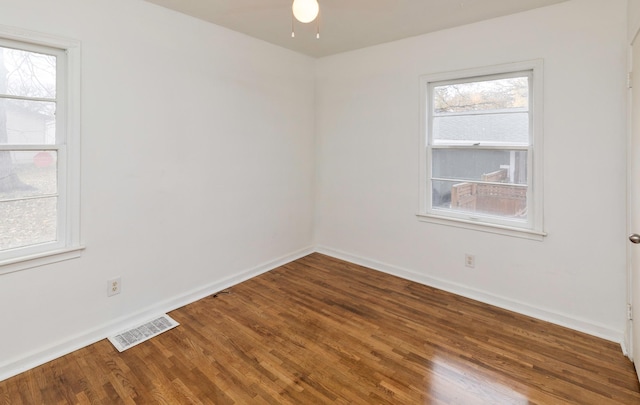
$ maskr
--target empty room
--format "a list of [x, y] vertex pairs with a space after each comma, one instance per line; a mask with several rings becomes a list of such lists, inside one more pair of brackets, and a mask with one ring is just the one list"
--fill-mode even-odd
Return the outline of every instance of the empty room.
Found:
[[65, 0], [0, 0], [0, 404], [640, 404], [640, 385], [633, 361], [640, 357], [640, 273], [640, 34], [640, 0]]

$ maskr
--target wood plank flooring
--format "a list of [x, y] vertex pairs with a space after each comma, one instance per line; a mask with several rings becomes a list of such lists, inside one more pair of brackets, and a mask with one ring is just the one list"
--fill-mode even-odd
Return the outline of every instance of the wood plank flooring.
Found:
[[206, 298], [170, 313], [182, 325], [120, 354], [104, 340], [0, 383], [0, 404], [453, 404], [640, 404], [640, 388], [631, 363], [616, 344], [319, 254], [313, 254], [231, 288], [231, 294]]

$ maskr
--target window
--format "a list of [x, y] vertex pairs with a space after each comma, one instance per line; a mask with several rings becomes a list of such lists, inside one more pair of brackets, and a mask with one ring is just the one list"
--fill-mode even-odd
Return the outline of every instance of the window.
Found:
[[537, 61], [423, 77], [421, 82], [424, 105], [422, 123], [422, 165], [420, 218], [427, 221], [537, 239], [542, 238], [542, 135], [541, 130], [542, 104], [542, 63]]
[[66, 41], [44, 40], [29, 34], [18, 34], [14, 31], [6, 33], [0, 30], [0, 274], [77, 256], [79, 249], [79, 116], [77, 111], [79, 80], [77, 45]]

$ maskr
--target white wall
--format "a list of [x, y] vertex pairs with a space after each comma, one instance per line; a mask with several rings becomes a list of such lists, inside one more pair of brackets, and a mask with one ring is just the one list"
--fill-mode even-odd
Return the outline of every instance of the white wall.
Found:
[[[170, 309], [309, 252], [312, 246], [314, 154], [313, 149], [314, 60], [198, 20], [136, 0], [0, 0], [0, 24], [82, 40], [82, 236], [87, 248], [82, 258], [0, 276], [0, 379], [97, 339], [151, 313]], [[122, 294], [111, 298], [106, 297], [107, 279], [122, 276]]]
[[[316, 119], [318, 168], [316, 226], [316, 241], [321, 251], [442, 288], [621, 342], [625, 327], [625, 148], [627, 0], [575, 0], [549, 7], [321, 59], [317, 65]], [[419, 199], [419, 75], [528, 60], [544, 59], [545, 96], [544, 141], [545, 240], [540, 242], [420, 222], [416, 218]], [[464, 253], [476, 255], [476, 269], [464, 268]]]
[[[83, 46], [82, 108], [83, 112], [82, 232], [87, 251], [78, 259], [0, 276], [0, 379], [91, 342], [149, 314], [173, 308], [306, 253], [317, 242], [318, 250], [619, 341], [625, 324], [625, 134], [626, 0], [575, 0], [555, 6], [343, 54], [315, 60], [137, 0], [0, 0], [0, 24], [80, 39]], [[545, 61], [545, 228], [549, 235], [542, 243], [419, 222], [415, 217], [418, 207], [419, 75], [538, 58]], [[106, 279], [122, 276], [123, 293], [107, 299]], [[463, 266], [464, 253], [476, 254], [476, 270]]]

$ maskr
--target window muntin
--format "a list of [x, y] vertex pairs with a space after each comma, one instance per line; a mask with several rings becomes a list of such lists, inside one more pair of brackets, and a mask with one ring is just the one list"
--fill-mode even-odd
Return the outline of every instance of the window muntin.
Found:
[[[0, 274], [30, 267], [28, 261], [37, 260], [37, 265], [78, 256], [69, 254], [81, 248], [79, 244], [79, 119], [77, 108], [69, 109], [69, 94], [79, 98], [78, 43], [48, 37], [41, 39], [32, 33], [0, 32]], [[43, 261], [48, 256], [51, 260]]]
[[423, 174], [421, 178], [421, 208], [418, 215], [422, 220], [478, 229], [487, 226], [486, 230], [518, 236], [517, 229], [527, 234], [543, 235], [541, 211], [542, 191], [540, 119], [533, 112], [541, 113], [541, 86], [534, 83], [534, 73], [537, 80], [541, 80], [541, 61], [529, 62], [426, 76], [422, 78], [424, 107], [423, 132], [424, 158], [421, 158]]
[[12, 99], [8, 97], [0, 92], [0, 106], [4, 111], [4, 117], [6, 125], [6, 136], [0, 135], [0, 144], [7, 145], [36, 145], [41, 144], [52, 145], [56, 144], [56, 111], [57, 101], [35, 101], [31, 99]]

